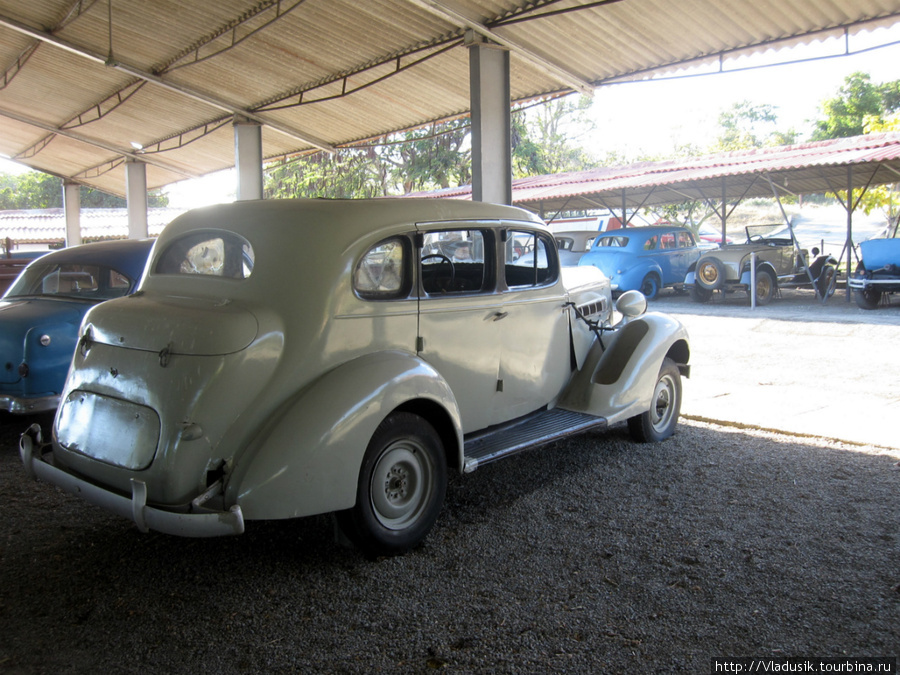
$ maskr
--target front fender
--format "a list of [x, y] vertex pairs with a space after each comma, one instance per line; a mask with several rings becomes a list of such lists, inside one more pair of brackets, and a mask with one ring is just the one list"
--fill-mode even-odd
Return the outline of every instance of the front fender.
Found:
[[598, 341], [594, 344], [584, 366], [573, 378], [562, 397], [558, 407], [604, 417], [612, 424], [645, 412], [649, 409], [663, 359], [669, 357], [677, 363], [683, 374], [688, 375], [689, 340], [686, 328], [676, 319], [660, 313], [649, 313], [630, 321], [612, 335], [603, 337], [603, 345]]
[[436, 370], [413, 354], [398, 352], [380, 352], [355, 359], [334, 369], [306, 387], [285, 406], [255, 445], [244, 454], [233, 469], [226, 490], [226, 502], [240, 505], [246, 519], [278, 519], [305, 516], [350, 508], [355, 504], [359, 472], [368, 443], [379, 425], [393, 410], [412, 401], [425, 401], [444, 408], [456, 431], [458, 452], [462, 451], [461, 425], [457, 403], [449, 387]]

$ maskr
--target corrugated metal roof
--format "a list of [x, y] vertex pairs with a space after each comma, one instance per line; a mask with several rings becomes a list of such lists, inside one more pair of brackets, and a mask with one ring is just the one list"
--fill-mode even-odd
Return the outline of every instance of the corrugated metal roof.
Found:
[[854, 32], [900, 20], [900, 0], [623, 0], [604, 2], [579, 0], [199, 0], [159, 3], [137, 0], [0, 0], [0, 119], [0, 152], [31, 166], [118, 194], [125, 192], [123, 157], [131, 154], [149, 163], [148, 183], [151, 188], [233, 166], [234, 142], [230, 123], [235, 113], [247, 114], [264, 124], [263, 153], [266, 158], [341, 146], [469, 111], [468, 58], [464, 37], [467, 28], [511, 50], [511, 95], [517, 101], [643, 76], [651, 69], [764, 51], [776, 45]]
[[[900, 182], [900, 133], [884, 133], [794, 145], [717, 154], [688, 159], [641, 163], [632, 165], [517, 179], [513, 181], [513, 203], [551, 216], [554, 211], [605, 208], [617, 211], [665, 204], [707, 199], [714, 201], [792, 194], [810, 194], [883, 184]], [[470, 185], [412, 196], [467, 199], [472, 195]]]
[[[66, 238], [66, 219], [64, 209], [60, 208], [0, 211], [0, 239], [10, 238], [16, 245], [45, 244], [64, 242]], [[85, 208], [80, 211], [81, 234], [85, 241], [128, 238], [128, 213], [126, 208]], [[184, 212], [184, 209], [162, 208], [148, 208], [148, 228], [150, 236], [155, 237], [161, 232], [164, 226], [177, 216]]]

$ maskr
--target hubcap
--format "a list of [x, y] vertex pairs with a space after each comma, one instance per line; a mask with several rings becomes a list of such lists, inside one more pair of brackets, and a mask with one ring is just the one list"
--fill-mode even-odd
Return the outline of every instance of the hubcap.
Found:
[[653, 404], [650, 411], [651, 423], [654, 429], [659, 432], [663, 431], [670, 423], [675, 413], [675, 405], [676, 397], [675, 383], [671, 376], [665, 375], [660, 379], [655, 388]]
[[374, 514], [381, 525], [389, 529], [398, 530], [408, 527], [416, 522], [427, 505], [433, 490], [434, 468], [426, 452], [416, 442], [403, 440], [390, 445], [379, 458], [373, 472], [370, 487], [371, 502]]
[[698, 274], [703, 281], [708, 285], [712, 285], [716, 283], [718, 279], [718, 272], [715, 266], [711, 264], [704, 264], [700, 266]]

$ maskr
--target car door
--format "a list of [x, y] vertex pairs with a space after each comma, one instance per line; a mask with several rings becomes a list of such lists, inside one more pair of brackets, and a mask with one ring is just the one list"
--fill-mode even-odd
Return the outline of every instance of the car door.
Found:
[[437, 370], [450, 386], [459, 407], [464, 433], [486, 428], [494, 423], [494, 412], [500, 384], [501, 320], [503, 316], [503, 299], [496, 293], [496, 243], [492, 223], [419, 227], [417, 242], [419, 278], [418, 333], [416, 344], [418, 355]]
[[679, 283], [683, 281], [691, 264], [693, 264], [699, 257], [700, 253], [692, 234], [687, 231], [680, 231], [676, 233], [677, 237], [677, 247], [672, 260], [670, 274], [672, 275], [663, 283]]
[[[497, 422], [513, 419], [537, 410], [555, 400], [571, 374], [569, 327], [565, 291], [560, 279], [559, 261], [553, 239], [545, 233], [515, 227], [506, 231], [503, 249], [501, 284], [504, 301], [502, 309], [503, 315], [497, 322], [502, 331], [502, 350], [500, 356], [499, 395], [495, 401]], [[526, 244], [531, 253], [515, 258], [516, 249], [513, 242]]]

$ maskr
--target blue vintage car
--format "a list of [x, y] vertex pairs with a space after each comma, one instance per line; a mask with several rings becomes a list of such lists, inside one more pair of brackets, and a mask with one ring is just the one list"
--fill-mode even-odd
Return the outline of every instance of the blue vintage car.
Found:
[[599, 269], [610, 279], [613, 291], [619, 293], [630, 290], [639, 290], [649, 299], [655, 298], [662, 287], [681, 285], [689, 268], [701, 255], [694, 235], [688, 228], [673, 226], [651, 226], [618, 229], [598, 236], [590, 250], [579, 260], [579, 266], [591, 265]]
[[0, 410], [18, 414], [48, 411], [56, 409], [76, 344], [80, 323], [87, 310], [100, 302], [132, 293], [140, 280], [153, 240], [120, 240], [81, 245], [46, 254], [28, 265], [0, 300]]
[[886, 295], [900, 292], [900, 238], [875, 239], [860, 242], [860, 248], [862, 260], [856, 271], [849, 279], [849, 286], [853, 290], [857, 305], [864, 309], [876, 309]]

